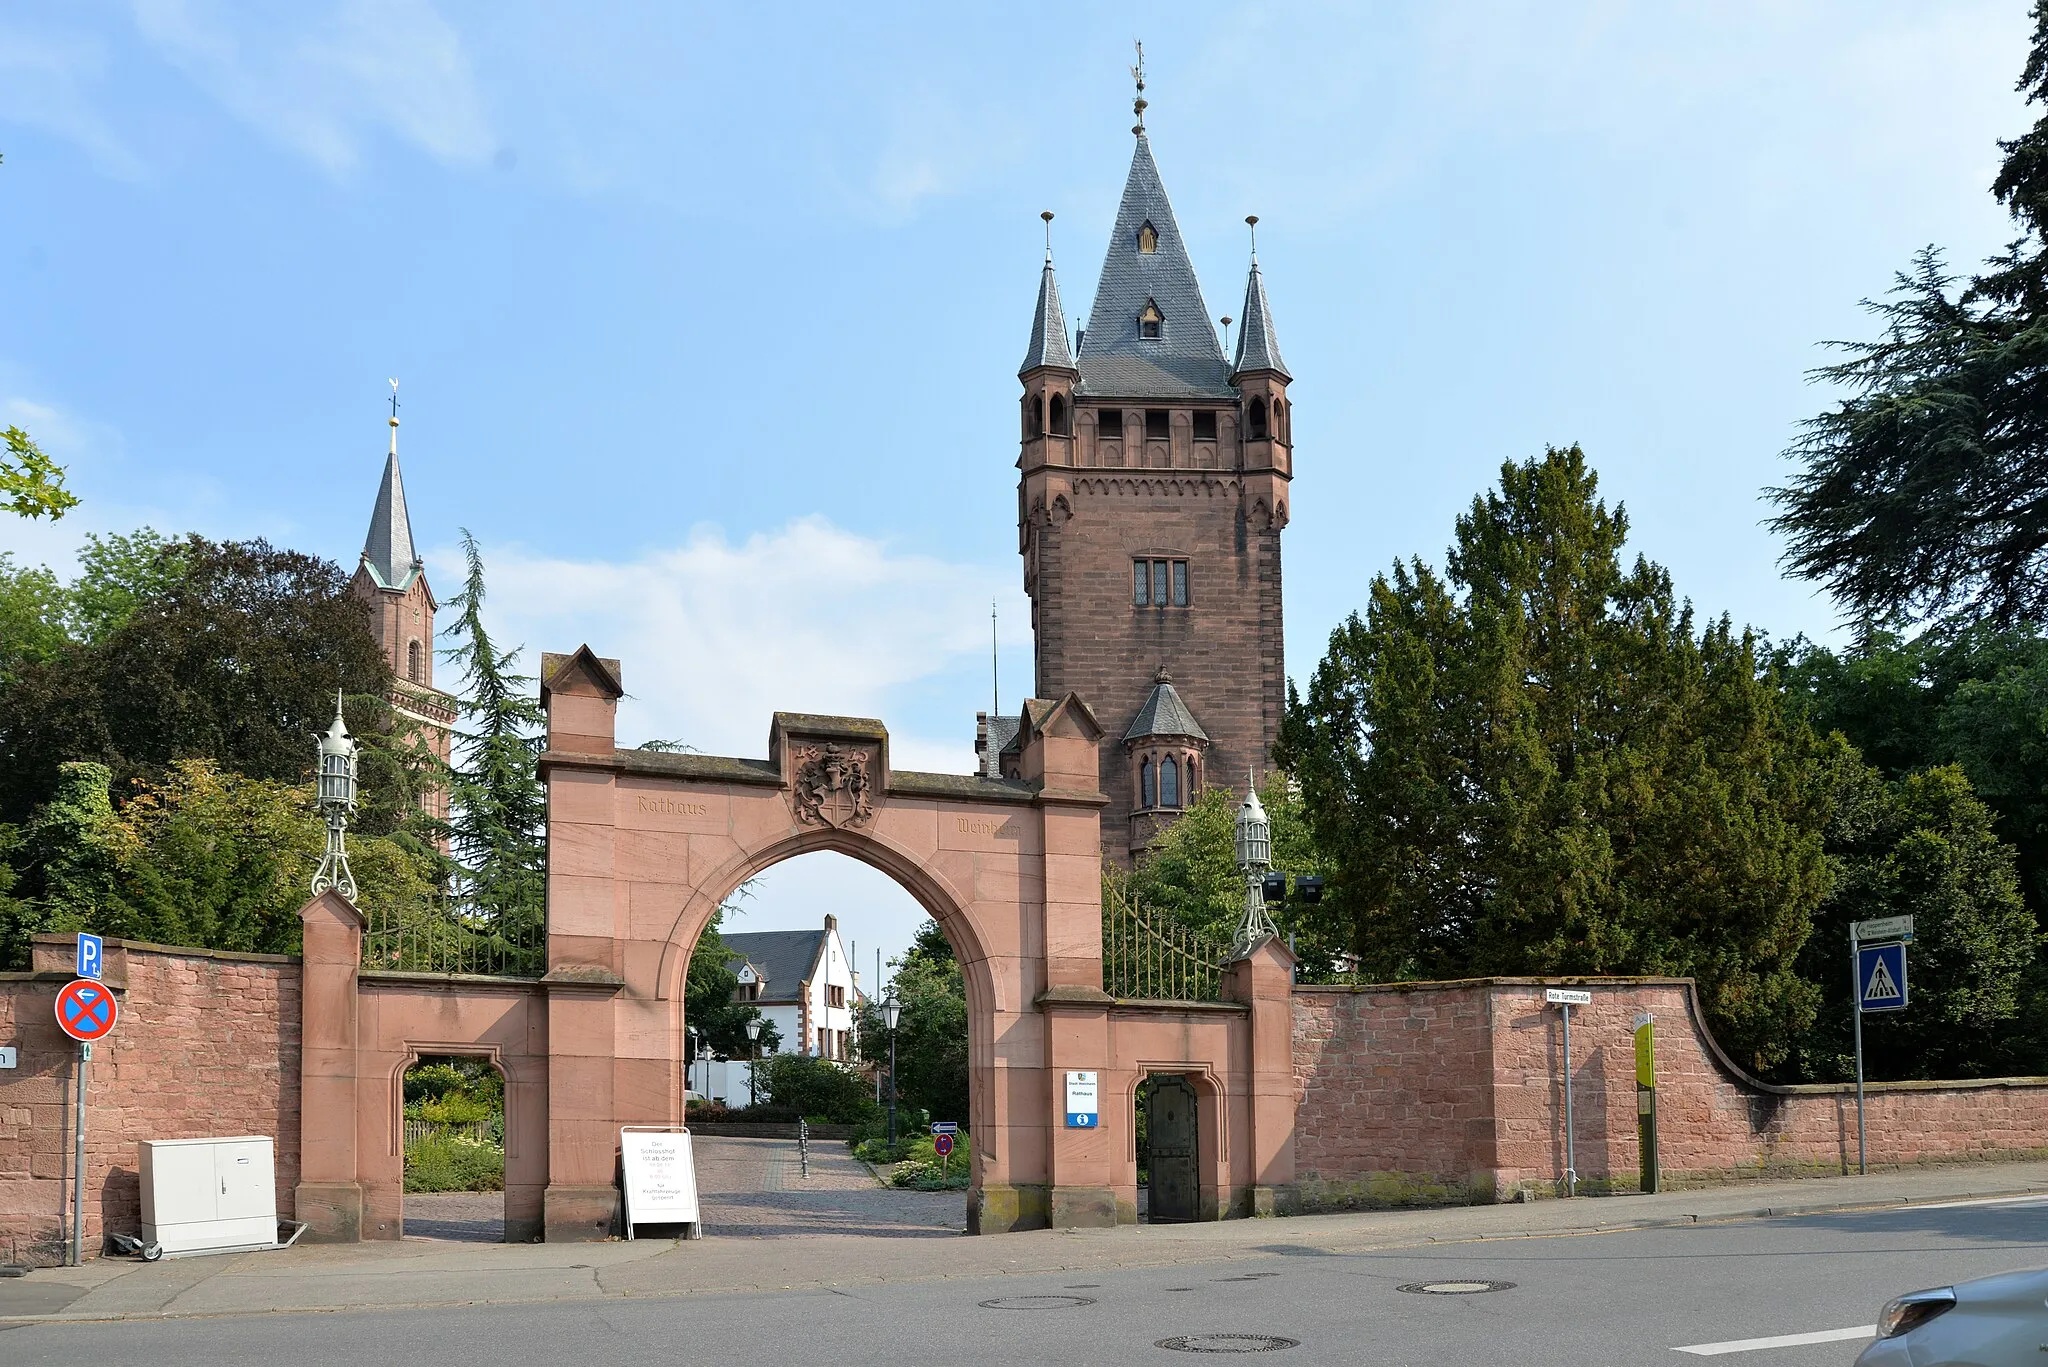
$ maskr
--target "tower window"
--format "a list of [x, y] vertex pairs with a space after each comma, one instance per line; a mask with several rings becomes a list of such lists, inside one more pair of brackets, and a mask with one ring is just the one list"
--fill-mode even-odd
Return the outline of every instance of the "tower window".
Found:
[[1153, 300], [1148, 299], [1139, 317], [1140, 336], [1144, 339], [1158, 339], [1162, 337], [1163, 316]]
[[1147, 410], [1145, 416], [1146, 438], [1151, 439], [1168, 439], [1170, 431], [1168, 410]]
[[1133, 561], [1133, 606], [1188, 607], [1190, 601], [1189, 568], [1186, 559], [1158, 559], [1140, 558]]
[[418, 640], [408, 642], [407, 661], [407, 676], [410, 681], [416, 683], [423, 683], [423, 652]]
[[1166, 808], [1176, 808], [1180, 807], [1179, 771], [1177, 762], [1169, 755], [1161, 761], [1159, 773], [1160, 805]]
[[1193, 437], [1198, 440], [1217, 440], [1217, 420], [1215, 412], [1211, 410], [1198, 410], [1193, 413]]
[[1140, 254], [1155, 254], [1158, 246], [1158, 233], [1149, 219], [1140, 226], [1137, 236], [1137, 248]]
[[1121, 410], [1108, 409], [1098, 412], [1098, 434], [1102, 439], [1121, 439], [1123, 435], [1123, 414]]
[[1055, 393], [1050, 400], [1050, 431], [1053, 435], [1062, 436], [1071, 435], [1068, 418], [1068, 409], [1064, 397]]
[[1144, 759], [1140, 765], [1140, 785], [1139, 806], [1144, 809], [1150, 809], [1156, 805], [1156, 789], [1154, 769], [1150, 759]]
[[1267, 408], [1263, 398], [1254, 397], [1249, 412], [1249, 433], [1253, 439], [1266, 439], [1269, 434]]

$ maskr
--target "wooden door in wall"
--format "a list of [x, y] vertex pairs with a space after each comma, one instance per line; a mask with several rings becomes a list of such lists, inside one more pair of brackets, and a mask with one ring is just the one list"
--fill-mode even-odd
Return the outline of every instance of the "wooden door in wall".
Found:
[[1155, 1075], [1148, 1080], [1147, 1124], [1148, 1190], [1148, 1218], [1151, 1223], [1191, 1222], [1199, 1217], [1200, 1199], [1196, 1094], [1184, 1076]]

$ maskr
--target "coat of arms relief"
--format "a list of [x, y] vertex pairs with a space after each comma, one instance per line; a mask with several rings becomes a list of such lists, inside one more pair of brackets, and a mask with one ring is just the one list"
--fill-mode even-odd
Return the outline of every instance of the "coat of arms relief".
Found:
[[795, 751], [794, 798], [795, 813], [800, 822], [842, 828], [864, 824], [872, 815], [872, 782], [869, 767], [876, 754], [872, 750], [827, 742], [799, 746]]

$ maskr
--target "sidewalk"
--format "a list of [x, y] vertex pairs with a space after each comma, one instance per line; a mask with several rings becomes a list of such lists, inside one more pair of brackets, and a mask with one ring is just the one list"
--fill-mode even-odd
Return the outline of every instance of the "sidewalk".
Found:
[[0, 1283], [0, 1322], [209, 1316], [484, 1303], [562, 1301], [858, 1286], [892, 1282], [1207, 1263], [1254, 1258], [1353, 1252], [1430, 1243], [1574, 1233], [1876, 1207], [1894, 1207], [2048, 1192], [2048, 1163], [2032, 1162], [1739, 1185], [1656, 1195], [1103, 1230], [1043, 1231], [971, 1239], [819, 1233], [793, 1237], [709, 1237], [699, 1242], [653, 1241], [541, 1245], [482, 1245], [409, 1238], [399, 1243], [336, 1245], [148, 1264], [105, 1258], [78, 1269], [50, 1269]]

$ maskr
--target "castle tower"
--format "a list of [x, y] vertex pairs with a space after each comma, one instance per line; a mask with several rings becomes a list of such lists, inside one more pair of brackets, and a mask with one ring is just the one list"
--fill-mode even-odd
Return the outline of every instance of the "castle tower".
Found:
[[1225, 358], [1143, 128], [1141, 96], [1137, 143], [1086, 329], [1070, 349], [1049, 249], [1025, 358], [1019, 494], [1020, 546], [1036, 641], [1036, 697], [1079, 693], [1122, 744], [1102, 751], [1105, 854], [1127, 860], [1140, 851], [1211, 779], [1222, 784], [1268, 768], [1284, 705], [1281, 556], [1291, 474], [1291, 407], [1265, 285], [1253, 254], [1236, 357]]
[[[362, 554], [349, 588], [369, 605], [372, 630], [395, 674], [389, 700], [400, 716], [444, 763], [450, 760], [452, 731], [457, 714], [455, 697], [433, 686], [435, 613], [438, 607], [413, 542], [397, 452], [398, 419], [394, 392], [389, 451]], [[448, 813], [446, 792], [436, 787], [423, 794], [422, 805], [429, 814], [444, 820]]]

